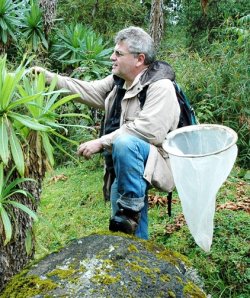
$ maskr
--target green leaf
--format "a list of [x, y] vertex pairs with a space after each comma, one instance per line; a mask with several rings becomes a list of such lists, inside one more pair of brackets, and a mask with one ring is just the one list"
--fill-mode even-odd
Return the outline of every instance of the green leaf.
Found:
[[15, 201], [9, 200], [5, 202], [12, 205], [15, 207], [20, 209], [26, 213], [36, 221], [38, 220], [38, 218], [35, 212], [33, 211], [29, 208], [23, 204]]
[[78, 159], [77, 159], [66, 151], [67, 150], [64, 150], [62, 146], [57, 143], [52, 139], [51, 138], [51, 142], [61, 151], [66, 155], [70, 157], [72, 159], [77, 163], [79, 164], [80, 163]]
[[2, 205], [1, 203], [0, 206], [0, 214], [2, 221], [4, 229], [5, 234], [5, 238], [4, 245], [5, 245], [11, 240], [12, 234], [12, 225], [9, 217], [6, 211]]
[[1, 97], [2, 105], [3, 109], [6, 109], [8, 107], [11, 100], [16, 87], [22, 76], [24, 72], [24, 68], [21, 68], [20, 70], [15, 73], [7, 73], [4, 80], [1, 92]]
[[32, 95], [27, 96], [15, 101], [10, 104], [9, 103], [8, 110], [9, 110], [21, 105], [25, 103], [31, 102], [31, 101], [35, 100], [41, 96], [41, 95], [39, 92], [38, 94]]
[[77, 146], [79, 145], [78, 142], [65, 137], [64, 136], [60, 134], [55, 131], [54, 131], [51, 133], [57, 136], [57, 137], [62, 139], [73, 144]]
[[9, 158], [9, 150], [8, 146], [9, 144], [9, 140], [6, 123], [5, 122], [3, 117], [1, 117], [0, 120], [0, 156], [4, 164], [7, 165]]
[[24, 158], [22, 148], [18, 139], [13, 129], [11, 127], [12, 131], [10, 137], [10, 144], [12, 156], [14, 160], [16, 167], [18, 171], [21, 176], [24, 176]]
[[53, 148], [50, 142], [48, 135], [45, 133], [41, 133], [42, 138], [42, 142], [43, 146], [48, 158], [50, 164], [53, 168], [54, 164], [53, 149]]
[[2, 196], [2, 192], [4, 181], [4, 167], [3, 163], [0, 163], [0, 199]]
[[[8, 185], [3, 191], [2, 193], [3, 197], [6, 197], [11, 193], [12, 196], [14, 194], [10, 192], [15, 188], [15, 187], [21, 183], [22, 183], [26, 181], [30, 181], [37, 182], [33, 179], [29, 178], [18, 178], [16, 179], [10, 183]], [[27, 192], [25, 191], [24, 195], [27, 196]]]
[[59, 107], [67, 102], [68, 102], [75, 98], [77, 98], [80, 96], [77, 94], [72, 94], [74, 95], [70, 95], [63, 98], [58, 101], [54, 104], [52, 105], [50, 110], [52, 111]]
[[8, 116], [13, 119], [16, 120], [25, 126], [28, 127], [33, 130], [40, 131], [51, 131], [52, 129], [48, 126], [43, 125], [38, 122], [37, 121], [37, 120], [30, 117], [26, 115], [23, 115], [12, 112], [8, 113]]
[[8, 201], [6, 200], [16, 194], [21, 194], [27, 197], [33, 198], [31, 194], [30, 195], [27, 191], [20, 189], [18, 189], [10, 193], [4, 197], [3, 196], [4, 202]]

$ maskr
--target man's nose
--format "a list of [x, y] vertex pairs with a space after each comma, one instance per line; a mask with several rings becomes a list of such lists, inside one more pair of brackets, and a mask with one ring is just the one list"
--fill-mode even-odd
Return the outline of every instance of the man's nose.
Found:
[[113, 52], [110, 57], [110, 60], [115, 61], [116, 59], [116, 55], [113, 53], [115, 52]]

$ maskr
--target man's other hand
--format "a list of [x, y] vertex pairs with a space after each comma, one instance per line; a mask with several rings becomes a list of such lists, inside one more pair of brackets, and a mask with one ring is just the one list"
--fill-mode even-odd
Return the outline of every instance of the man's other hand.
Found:
[[86, 158], [86, 159], [90, 159], [91, 155], [100, 152], [102, 150], [103, 146], [99, 138], [95, 140], [90, 141], [80, 144], [80, 145], [77, 151], [77, 154]]

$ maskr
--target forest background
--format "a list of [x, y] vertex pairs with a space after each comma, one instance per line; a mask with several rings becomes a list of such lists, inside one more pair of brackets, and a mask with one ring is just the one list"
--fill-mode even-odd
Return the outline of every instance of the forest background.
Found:
[[[0, 146], [0, 194], [0, 247], [3, 258], [9, 265], [9, 271], [4, 272], [5, 277], [0, 283], [0, 290], [8, 279], [33, 257], [36, 249], [36, 257], [51, 252], [73, 238], [82, 236], [103, 226], [103, 220], [108, 221], [108, 213], [103, 213], [103, 205], [93, 199], [101, 197], [101, 193], [96, 191], [96, 178], [101, 187], [102, 157], [80, 164], [75, 156], [76, 144], [93, 138], [99, 134], [102, 113], [74, 102], [62, 92], [55, 91], [55, 81], [50, 87], [46, 86], [42, 76], [31, 78], [28, 72], [30, 66], [39, 65], [56, 72], [84, 80], [99, 79], [110, 73], [110, 55], [113, 50], [113, 38], [116, 32], [129, 25], [139, 26], [150, 32], [157, 44], [157, 58], [171, 64], [175, 70], [177, 81], [186, 92], [195, 110], [199, 123], [214, 123], [229, 126], [237, 132], [239, 153], [235, 167], [225, 186], [218, 195], [219, 212], [216, 218], [216, 225], [214, 249], [208, 256], [202, 253], [190, 238], [182, 216], [177, 192], [175, 196], [176, 208], [166, 227], [166, 215], [164, 211], [164, 194], [155, 191], [151, 193], [152, 238], [157, 241], [188, 256], [194, 263], [204, 278], [205, 288], [214, 297], [247, 297], [249, 274], [246, 262], [249, 234], [245, 224], [249, 218], [249, 148], [249, 39], [250, 1], [206, 1], [184, 0], [154, 1], [104, 1], [100, 0], [42, 1], [18, 1], [0, 0], [0, 49], [1, 53], [0, 74], [0, 132], [3, 137]], [[70, 210], [63, 203], [60, 183], [66, 186], [69, 194], [79, 182], [78, 175], [84, 177], [84, 191], [74, 194], [76, 201], [72, 200], [72, 206], [88, 206], [89, 222], [77, 236], [73, 230], [74, 223], [83, 224], [82, 214]], [[71, 226], [65, 215], [56, 220], [55, 209], [71, 215]], [[32, 219], [37, 219], [36, 211], [39, 206], [40, 219], [34, 231]], [[13, 251], [20, 259], [18, 265], [13, 262]], [[35, 187], [32, 183], [31, 178], [38, 182]], [[41, 205], [40, 200], [42, 183], [43, 188]], [[56, 172], [48, 172], [53, 166]], [[34, 232], [38, 240], [35, 245]], [[52, 234], [51, 238], [46, 238], [48, 233]], [[66, 221], [62, 228], [62, 218]]]

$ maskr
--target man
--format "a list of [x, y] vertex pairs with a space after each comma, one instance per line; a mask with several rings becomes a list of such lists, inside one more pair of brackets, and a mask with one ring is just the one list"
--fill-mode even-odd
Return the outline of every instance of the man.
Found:
[[[142, 29], [138, 27], [130, 27], [119, 31], [115, 38], [115, 47], [111, 59], [113, 63], [111, 75], [101, 80], [90, 82], [82, 81], [58, 75], [58, 88], [66, 88], [72, 93], [78, 93], [80, 102], [96, 108], [105, 109], [104, 134], [99, 138], [81, 144], [78, 149], [78, 154], [88, 159], [94, 154], [103, 151], [106, 163], [105, 185], [104, 190], [105, 196], [111, 198], [112, 214], [109, 227], [111, 231], [121, 231], [148, 240], [148, 222], [147, 213], [148, 209], [147, 190], [151, 185], [166, 191], [172, 191], [174, 184], [167, 155], [162, 148], [162, 143], [168, 132], [177, 128], [180, 112], [173, 84], [174, 74], [169, 64], [155, 61], [155, 51], [153, 41], [149, 35]], [[146, 99], [142, 109], [139, 98], [141, 90], [148, 85]], [[44, 71], [48, 82], [56, 75], [39, 67], [34, 67], [36, 72]]]

